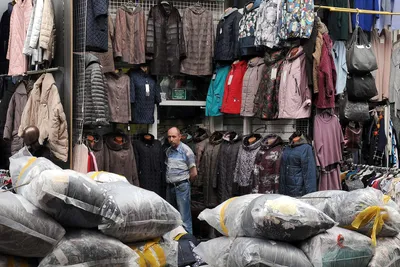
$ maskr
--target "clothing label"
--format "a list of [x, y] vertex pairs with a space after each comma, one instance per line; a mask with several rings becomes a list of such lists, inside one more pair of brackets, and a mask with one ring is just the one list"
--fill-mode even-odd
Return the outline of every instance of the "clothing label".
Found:
[[233, 75], [230, 75], [228, 81], [228, 85], [231, 85], [233, 79]]
[[215, 80], [216, 78], [216, 73], [214, 73], [212, 77], [212, 80]]
[[221, 35], [223, 31], [221, 27], [220, 29], [220, 33]]
[[380, 43], [383, 44], [385, 43], [385, 38], [383, 37], [380, 38]]
[[272, 68], [271, 73], [271, 78], [269, 79], [274, 80], [277, 78], [277, 68]]
[[282, 76], [283, 81], [286, 81], [287, 73], [287, 71], [284, 71], [283, 74], [283, 78]]
[[146, 96], [149, 97], [150, 95], [150, 87], [148, 83], [145, 84]]
[[128, 131], [130, 131], [130, 125], [128, 123], [127, 129], [128, 127]]

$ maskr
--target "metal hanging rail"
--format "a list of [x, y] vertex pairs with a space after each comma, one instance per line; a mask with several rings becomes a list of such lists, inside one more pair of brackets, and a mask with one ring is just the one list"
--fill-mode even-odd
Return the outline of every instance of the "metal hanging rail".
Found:
[[400, 12], [393, 12], [381, 11], [369, 10], [353, 8], [349, 8], [339, 7], [329, 6], [315, 5], [314, 7], [318, 9], [328, 9], [329, 11], [336, 12], [356, 13], [363, 14], [371, 14], [390, 15], [400, 15]]
[[[49, 73], [59, 71], [63, 72], [64, 70], [64, 68], [62, 67], [53, 67], [55, 68], [51, 68], [40, 70], [36, 70], [28, 71], [20, 75], [12, 75], [15, 76], [23, 76], [34, 75], [38, 74]], [[5, 74], [1, 74], [0, 77], [11, 77], [11, 75]]]

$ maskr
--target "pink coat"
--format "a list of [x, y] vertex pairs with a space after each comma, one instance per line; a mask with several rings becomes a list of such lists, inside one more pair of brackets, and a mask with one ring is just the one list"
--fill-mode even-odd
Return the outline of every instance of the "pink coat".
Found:
[[7, 54], [7, 58], [10, 62], [8, 75], [12, 75], [15, 76], [23, 74], [27, 69], [27, 59], [23, 52], [24, 44], [29, 25], [31, 14], [33, 9], [32, 0], [26, 0], [24, 1], [17, 1], [13, 8], [10, 20], [10, 34], [8, 50]]
[[[305, 66], [305, 55], [302, 46], [294, 48], [290, 51], [283, 64], [281, 75], [281, 81], [279, 89], [279, 118], [284, 119], [297, 119], [310, 117], [311, 113], [311, 93], [308, 87], [308, 81]], [[295, 55], [291, 55], [293, 50], [298, 49]]]

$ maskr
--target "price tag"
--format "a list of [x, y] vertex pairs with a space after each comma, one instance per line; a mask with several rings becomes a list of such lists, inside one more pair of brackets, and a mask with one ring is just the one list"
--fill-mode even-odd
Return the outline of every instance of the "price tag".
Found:
[[220, 33], [221, 35], [223, 31], [221, 27], [220, 29]]
[[271, 80], [275, 80], [277, 77], [277, 68], [273, 68], [271, 71]]
[[380, 38], [380, 43], [383, 44], [385, 43], [385, 38], [383, 37]]
[[216, 78], [216, 73], [214, 73], [212, 77], [212, 80], [215, 80]]
[[146, 96], [149, 97], [150, 95], [150, 87], [148, 83], [145, 84]]
[[284, 71], [283, 74], [283, 78], [282, 76], [283, 81], [286, 81], [287, 73], [287, 71]]
[[233, 79], [233, 75], [230, 75], [228, 81], [228, 85], [231, 85]]

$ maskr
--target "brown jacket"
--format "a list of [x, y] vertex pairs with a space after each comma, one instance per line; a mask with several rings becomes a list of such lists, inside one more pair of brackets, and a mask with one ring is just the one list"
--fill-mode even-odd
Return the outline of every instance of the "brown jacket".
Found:
[[212, 12], [207, 10], [203, 6], [194, 5], [185, 9], [183, 16], [183, 29], [186, 48], [186, 53], [187, 57], [181, 62], [181, 72], [190, 75], [212, 75], [212, 59], [214, 51], [214, 43], [213, 20]]
[[37, 126], [40, 132], [39, 143], [42, 144], [47, 137], [49, 146], [49, 147], [54, 156], [63, 161], [66, 162], [68, 158], [68, 130], [66, 118], [53, 75], [51, 73], [47, 73], [41, 75], [35, 83], [29, 98], [22, 114], [21, 120], [21, 124], [19, 128], [18, 135], [21, 137], [25, 128], [29, 126]]
[[130, 90], [130, 79], [128, 75], [121, 72], [118, 73], [112, 72], [105, 74], [106, 81], [108, 88], [108, 100], [110, 115], [110, 121], [117, 123], [129, 123], [131, 120], [131, 113]]
[[114, 23], [111, 17], [112, 16], [108, 16], [108, 51], [104, 53], [96, 52], [92, 52], [99, 60], [102, 67], [102, 72], [105, 73], [112, 72], [115, 70], [114, 57], [113, 43], [114, 41]]
[[122, 57], [122, 61], [126, 62], [130, 64], [141, 64], [146, 62], [145, 55], [146, 37], [146, 29], [145, 14], [143, 9], [139, 6], [133, 10], [124, 5], [117, 9], [117, 12], [115, 24], [115, 30], [114, 49], [115, 57]]

